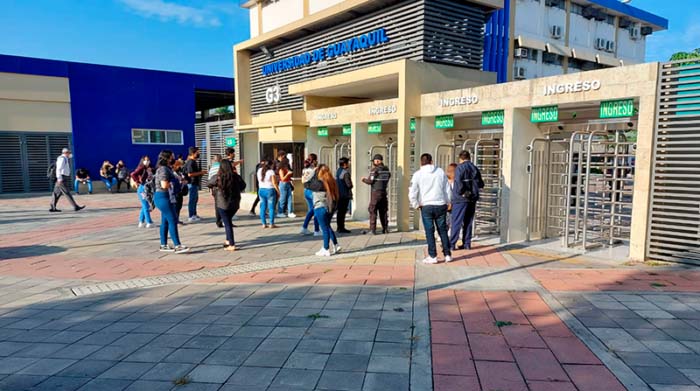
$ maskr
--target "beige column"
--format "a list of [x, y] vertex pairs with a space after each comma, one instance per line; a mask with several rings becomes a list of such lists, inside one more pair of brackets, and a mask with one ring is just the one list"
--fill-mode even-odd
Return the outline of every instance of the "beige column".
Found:
[[654, 130], [656, 103], [656, 97], [652, 95], [640, 96], [638, 123], [638, 131], [635, 158], [635, 172], [634, 183], [629, 257], [631, 260], [642, 261], [646, 258], [647, 237], [650, 221], [650, 199], [651, 183], [653, 172], [653, 158]]
[[527, 167], [529, 155], [526, 148], [533, 138], [542, 136], [542, 132], [537, 125], [530, 122], [530, 109], [520, 109], [506, 108], [504, 115], [503, 152], [502, 171], [504, 180], [502, 194], [502, 204], [501, 237], [502, 241], [510, 243], [524, 241], [526, 237], [528, 180]]
[[368, 175], [368, 162], [370, 158], [368, 156], [368, 151], [372, 142], [367, 132], [368, 127], [367, 123], [354, 123], [350, 125], [352, 129], [351, 140], [351, 173], [354, 186], [353, 193], [353, 199], [352, 218], [355, 220], [365, 220], [369, 218], [368, 207], [370, 198], [369, 190], [366, 184], [362, 183], [361, 178]]
[[420, 78], [420, 70], [416, 64], [411, 61], [405, 61], [403, 71], [399, 73], [397, 137], [397, 172], [391, 174], [398, 176], [397, 184], [398, 188], [397, 223], [399, 231], [409, 231], [413, 225], [410, 219], [410, 208], [408, 196], [408, 190], [412, 173], [410, 163], [411, 144], [410, 117], [417, 117], [421, 109], [420, 104], [421, 91], [418, 83], [414, 82]]

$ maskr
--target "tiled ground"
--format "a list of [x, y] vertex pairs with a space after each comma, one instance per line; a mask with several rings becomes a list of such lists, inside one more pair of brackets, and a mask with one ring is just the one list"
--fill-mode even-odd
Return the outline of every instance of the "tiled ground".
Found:
[[546, 289], [552, 291], [656, 291], [679, 292], [700, 292], [700, 271], [638, 270], [622, 270], [605, 268], [593, 270], [581, 269], [562, 270], [558, 269], [531, 269], [529, 273]]

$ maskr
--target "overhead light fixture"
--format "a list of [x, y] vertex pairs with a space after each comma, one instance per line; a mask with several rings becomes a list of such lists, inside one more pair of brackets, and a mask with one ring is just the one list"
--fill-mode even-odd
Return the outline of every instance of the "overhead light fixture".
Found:
[[273, 58], [273, 53], [265, 46], [261, 46], [260, 49], [268, 58]]

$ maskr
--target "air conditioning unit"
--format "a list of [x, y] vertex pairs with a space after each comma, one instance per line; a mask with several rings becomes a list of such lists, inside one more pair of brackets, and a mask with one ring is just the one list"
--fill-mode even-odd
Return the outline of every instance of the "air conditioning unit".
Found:
[[633, 23], [630, 19], [623, 17], [622, 16], [619, 20], [618, 25], [619, 27], [624, 29], [628, 28], [633, 25]]
[[514, 57], [519, 58], [528, 58], [529, 56], [529, 50], [526, 48], [516, 48], [514, 52]]
[[647, 36], [652, 34], [653, 32], [653, 31], [652, 27], [648, 26], [641, 27], [640, 32], [640, 34], [643, 36]]
[[641, 35], [640, 32], [640, 28], [636, 27], [632, 27], [629, 31], [630, 33], [630, 37], [632, 40], [636, 40], [640, 39]]
[[602, 38], [597, 38], [595, 42], [595, 48], [598, 50], [606, 50], [607, 46], [607, 40]]
[[522, 80], [526, 78], [526, 69], [523, 67], [517, 67], [517, 65], [514, 69], [514, 79], [518, 80]]
[[613, 41], [607, 41], [606, 44], [605, 51], [612, 53], [615, 52], [615, 42]]
[[562, 30], [561, 26], [557, 25], [552, 25], [550, 28], [550, 33], [552, 37], [552, 38], [559, 39], [561, 38], [562, 34]]

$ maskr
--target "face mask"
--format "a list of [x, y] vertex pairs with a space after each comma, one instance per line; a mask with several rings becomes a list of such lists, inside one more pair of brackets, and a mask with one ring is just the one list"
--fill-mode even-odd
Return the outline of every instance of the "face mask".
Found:
[[145, 160], [143, 162], [144, 166], [149, 166], [150, 162], [151, 161]]
[[72, 153], [68, 155], [68, 158], [71, 159], [73, 158], [73, 154]]

